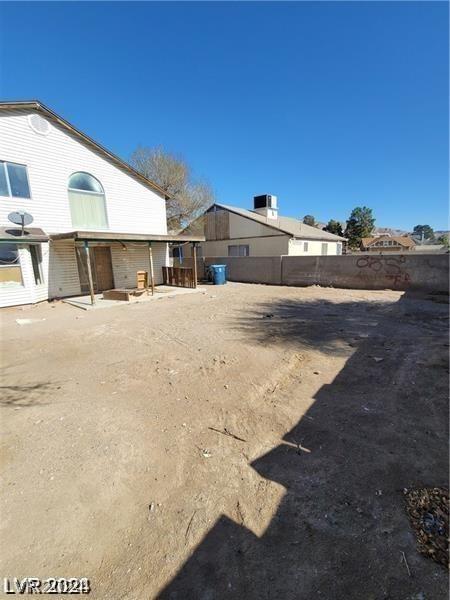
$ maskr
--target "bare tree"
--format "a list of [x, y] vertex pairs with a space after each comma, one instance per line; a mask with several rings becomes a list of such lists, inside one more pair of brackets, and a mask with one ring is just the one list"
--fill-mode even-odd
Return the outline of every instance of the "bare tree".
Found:
[[188, 164], [181, 158], [167, 152], [161, 147], [152, 148], [144, 147], [138, 147], [131, 156], [131, 163], [135, 169], [156, 183], [166, 192], [169, 197], [166, 201], [167, 221], [169, 231], [178, 231], [186, 226], [195, 219], [208, 207], [215, 202], [214, 194], [210, 186], [205, 182], [195, 180]]

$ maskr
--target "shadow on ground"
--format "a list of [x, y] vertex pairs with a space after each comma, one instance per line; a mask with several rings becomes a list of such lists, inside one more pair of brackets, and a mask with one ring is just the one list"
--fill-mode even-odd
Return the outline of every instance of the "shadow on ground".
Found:
[[[22, 408], [48, 404], [47, 400], [50, 394], [54, 389], [58, 389], [56, 384], [48, 382], [41, 382], [32, 384], [19, 383], [15, 384], [5, 384], [0, 386], [0, 406], [7, 407], [18, 407]], [[10, 367], [5, 366], [2, 370], [3, 382], [7, 379]]]
[[[341, 303], [284, 301], [256, 307], [240, 317], [237, 325], [249, 338], [262, 344], [288, 344], [298, 349], [312, 347], [326, 354], [338, 352], [351, 354], [344, 367], [331, 384], [320, 389], [310, 410], [276, 447], [250, 465], [262, 476], [285, 486], [286, 493], [266, 532], [259, 539], [248, 529], [222, 515], [175, 577], [158, 597], [164, 599], [331, 599], [438, 599], [447, 597], [447, 576], [444, 568], [418, 554], [404, 508], [403, 489], [419, 486], [446, 486], [448, 481], [447, 436], [447, 319], [445, 307], [405, 295], [397, 303], [347, 302]], [[411, 576], [402, 560], [402, 551], [406, 555]]]

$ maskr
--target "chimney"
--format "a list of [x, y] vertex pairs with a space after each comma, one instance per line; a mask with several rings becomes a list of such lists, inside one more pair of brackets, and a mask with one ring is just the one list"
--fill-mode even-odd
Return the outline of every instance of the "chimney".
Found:
[[254, 196], [254, 207], [253, 211], [258, 214], [267, 218], [276, 220], [278, 217], [277, 196], [265, 194], [265, 195]]

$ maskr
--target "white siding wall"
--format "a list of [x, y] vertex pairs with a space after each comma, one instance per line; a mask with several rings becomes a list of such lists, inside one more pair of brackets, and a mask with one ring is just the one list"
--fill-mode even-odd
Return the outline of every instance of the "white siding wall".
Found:
[[50, 121], [51, 132], [46, 137], [35, 133], [28, 124], [28, 113], [17, 111], [0, 113], [0, 160], [11, 161], [27, 165], [32, 199], [23, 199], [0, 197], [0, 225], [9, 224], [7, 217], [8, 213], [14, 210], [24, 210], [31, 213], [34, 218], [33, 226], [43, 228], [48, 234], [73, 230], [68, 199], [67, 185], [70, 175], [78, 170], [90, 173], [100, 181], [105, 191], [107, 211], [110, 230], [115, 232], [167, 234], [165, 206], [164, 199], [119, 168], [99, 153], [95, 152], [61, 127], [55, 125]]
[[[150, 278], [149, 255], [148, 246], [144, 245], [134, 246], [127, 244], [127, 251], [119, 244], [115, 244], [111, 246], [114, 281], [115, 287], [124, 287], [129, 288], [136, 287], [136, 272], [140, 270], [147, 271]], [[168, 265], [168, 248], [167, 244], [161, 243], [154, 243], [152, 246], [155, 283], [162, 284], [162, 266]]]
[[70, 240], [58, 240], [50, 243], [49, 256], [49, 275], [48, 298], [56, 298], [79, 295], [81, 292], [74, 242]]
[[44, 276], [44, 283], [40, 285], [35, 285], [33, 269], [29, 245], [18, 245], [18, 252], [22, 275], [22, 284], [8, 284], [0, 285], [0, 307], [13, 306], [23, 304], [29, 304], [41, 301], [47, 298], [47, 280], [44, 275], [48, 272], [49, 244], [46, 243], [41, 245], [42, 259], [42, 272]]
[[[49, 121], [51, 131], [46, 137], [35, 133], [28, 124], [28, 116], [32, 111], [0, 112], [0, 161], [16, 162], [27, 166], [32, 199], [0, 197], [0, 226], [10, 226], [7, 216], [12, 211], [23, 210], [32, 214], [34, 218], [33, 226], [41, 228], [48, 233], [73, 231], [67, 189], [68, 179], [73, 172], [82, 171], [90, 173], [100, 181], [104, 187], [109, 228], [111, 232], [167, 234], [165, 200], [152, 190], [117, 167], [100, 153], [91, 149], [63, 128]], [[50, 298], [80, 294], [80, 287], [74, 246], [73, 242], [58, 241], [42, 245], [44, 280], [44, 286], [35, 287], [30, 254], [26, 246], [20, 248], [20, 259], [24, 286], [0, 286], [0, 307], [36, 302]], [[130, 273], [126, 277], [123, 256], [119, 266], [113, 265], [119, 272], [118, 281], [124, 281], [135, 277], [135, 266], [142, 259], [130, 261]], [[161, 248], [154, 250], [158, 264], [158, 277], [161, 270], [159, 263], [168, 259], [166, 245], [161, 243]], [[146, 250], [140, 249], [135, 254], [144, 254]], [[112, 259], [119, 257], [115, 250]]]

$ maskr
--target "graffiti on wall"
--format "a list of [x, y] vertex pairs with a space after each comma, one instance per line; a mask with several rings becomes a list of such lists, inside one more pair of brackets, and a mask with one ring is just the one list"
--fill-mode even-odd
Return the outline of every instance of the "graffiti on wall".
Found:
[[391, 282], [392, 287], [403, 287], [408, 286], [411, 280], [408, 272], [405, 267], [406, 260], [406, 256], [384, 256], [380, 255], [376, 256], [368, 256], [359, 257], [356, 263], [356, 266], [367, 274], [372, 273], [378, 274]]

